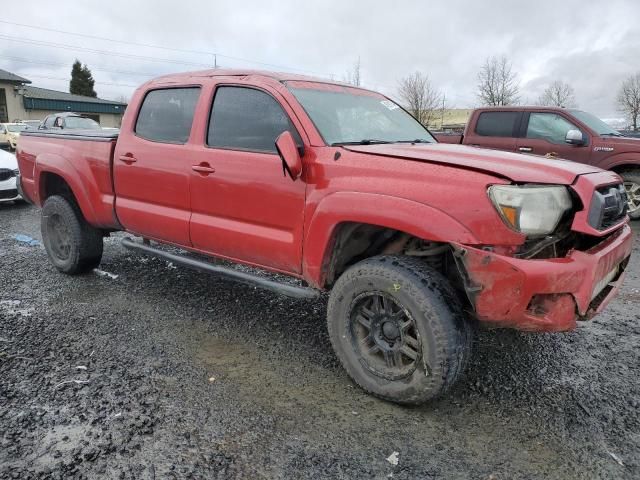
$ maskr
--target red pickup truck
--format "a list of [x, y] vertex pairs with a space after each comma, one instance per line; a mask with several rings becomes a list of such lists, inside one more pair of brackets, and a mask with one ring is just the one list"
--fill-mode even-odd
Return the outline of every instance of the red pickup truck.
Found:
[[640, 138], [632, 138], [624, 136], [593, 115], [580, 110], [549, 107], [492, 107], [473, 110], [463, 135], [435, 134], [436, 139], [442, 143], [452, 143], [566, 159], [591, 165], [616, 172], [622, 176], [628, 200], [628, 214], [631, 219], [640, 219]]
[[[70, 275], [87, 271], [100, 264], [104, 235], [123, 230], [143, 240], [123, 239], [123, 244], [130, 249], [302, 299], [315, 298], [321, 290], [329, 290], [328, 327], [334, 350], [349, 374], [364, 389], [380, 397], [402, 403], [421, 403], [445, 391], [460, 375], [471, 352], [472, 334], [475, 324], [532, 331], [567, 331], [601, 311], [622, 283], [632, 244], [621, 177], [593, 166], [455, 145], [438, 144], [425, 128], [395, 103], [377, 92], [305, 77], [252, 71], [214, 70], [165, 76], [141, 85], [127, 108], [119, 134], [101, 131], [41, 131], [25, 133], [18, 145], [19, 185], [26, 197], [41, 207], [42, 237], [49, 257], [55, 268]], [[206, 255], [258, 267], [256, 274], [207, 260]], [[260, 273], [260, 268], [298, 278], [297, 284]], [[179, 256], [158, 244], [177, 246], [187, 251]]]

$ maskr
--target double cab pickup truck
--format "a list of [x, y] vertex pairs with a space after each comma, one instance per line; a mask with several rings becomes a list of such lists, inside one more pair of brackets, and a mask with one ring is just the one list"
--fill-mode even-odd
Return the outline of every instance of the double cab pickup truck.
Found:
[[[459, 378], [470, 355], [476, 325], [538, 332], [571, 330], [603, 309], [621, 284], [633, 245], [622, 179], [615, 173], [589, 165], [436, 142], [429, 132], [398, 104], [374, 91], [307, 77], [254, 71], [213, 70], [160, 77], [139, 87], [126, 110], [119, 133], [99, 130], [26, 131], [18, 144], [19, 184], [26, 198], [41, 207], [42, 238], [51, 262], [61, 273], [80, 274], [100, 265], [105, 235], [124, 230], [123, 245], [135, 252], [154, 255], [188, 267], [217, 274], [307, 301], [329, 290], [327, 321], [330, 338], [338, 358], [354, 381], [372, 394], [398, 403], [419, 404], [443, 393]], [[257, 268], [234, 268], [236, 262]], [[296, 278], [295, 282], [270, 271]]]
[[580, 110], [549, 107], [491, 107], [477, 109], [473, 111], [462, 135], [435, 134], [438, 141], [444, 143], [453, 143], [565, 159], [595, 166], [618, 173], [623, 179], [628, 201], [628, 214], [631, 219], [640, 219], [640, 138], [630, 138], [613, 129], [594, 115]]

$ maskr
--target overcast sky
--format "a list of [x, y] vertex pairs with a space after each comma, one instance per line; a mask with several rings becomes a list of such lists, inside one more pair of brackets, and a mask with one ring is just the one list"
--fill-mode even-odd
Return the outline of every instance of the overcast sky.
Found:
[[[620, 117], [615, 104], [615, 93], [624, 77], [640, 70], [640, 0], [593, 2], [566, 0], [507, 1], [451, 0], [444, 2], [410, 1], [297, 1], [141, 0], [131, 1], [32, 0], [14, 4], [20, 8], [4, 8], [0, 19], [0, 67], [31, 79], [34, 85], [67, 91], [71, 64], [76, 57], [92, 69], [99, 96], [111, 99], [131, 95], [135, 86], [153, 76], [174, 71], [196, 70], [213, 64], [213, 56], [205, 52], [218, 52], [217, 63], [224, 67], [259, 68], [309, 74], [340, 79], [360, 56], [363, 85], [393, 96], [400, 78], [418, 70], [427, 74], [446, 95], [449, 106], [459, 108], [477, 106], [477, 73], [487, 56], [504, 54], [511, 60], [519, 78], [522, 103], [534, 103], [547, 84], [558, 78], [574, 86], [578, 105], [604, 118]], [[43, 28], [182, 50], [160, 49], [50, 31]], [[6, 24], [1, 21], [37, 26], [42, 29]]]

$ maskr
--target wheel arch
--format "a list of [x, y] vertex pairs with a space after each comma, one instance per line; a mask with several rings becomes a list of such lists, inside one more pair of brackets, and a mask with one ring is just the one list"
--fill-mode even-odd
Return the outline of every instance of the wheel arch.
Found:
[[35, 176], [35, 182], [38, 187], [38, 203], [41, 207], [49, 196], [58, 194], [71, 199], [77, 204], [86, 221], [93, 223], [96, 219], [96, 213], [89, 199], [89, 195], [83, 182], [81, 181], [79, 173], [69, 161], [58, 155], [45, 154], [38, 156], [36, 161]]
[[621, 153], [608, 158], [601, 165], [597, 165], [601, 168], [614, 171], [614, 172], [619, 174], [625, 170], [636, 169], [640, 169], [640, 153]]
[[[323, 288], [330, 286], [345, 267], [349, 266], [349, 258], [339, 258], [347, 251], [346, 255], [360, 258], [364, 254], [364, 258], [382, 253], [398, 253], [399, 244], [412, 238], [437, 243], [447, 244], [451, 242], [474, 244], [478, 242], [472, 233], [463, 225], [441, 210], [411, 200], [383, 195], [352, 192], [341, 192], [327, 196], [320, 202], [308, 224], [304, 242], [303, 274], [316, 287]], [[367, 230], [371, 243], [378, 242], [374, 247], [364, 252], [357, 248], [350, 253], [343, 240], [359, 230]], [[399, 242], [394, 247], [392, 242]]]

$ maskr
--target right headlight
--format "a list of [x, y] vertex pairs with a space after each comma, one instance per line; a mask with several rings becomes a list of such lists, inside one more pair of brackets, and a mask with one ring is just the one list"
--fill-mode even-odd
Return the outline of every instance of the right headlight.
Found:
[[554, 231], [565, 212], [571, 208], [572, 204], [570, 195], [566, 187], [558, 185], [544, 185], [528, 184], [523, 186], [513, 185], [494, 185], [488, 188], [489, 196], [503, 220], [510, 227], [524, 234], [531, 236], [540, 236], [549, 234]]

